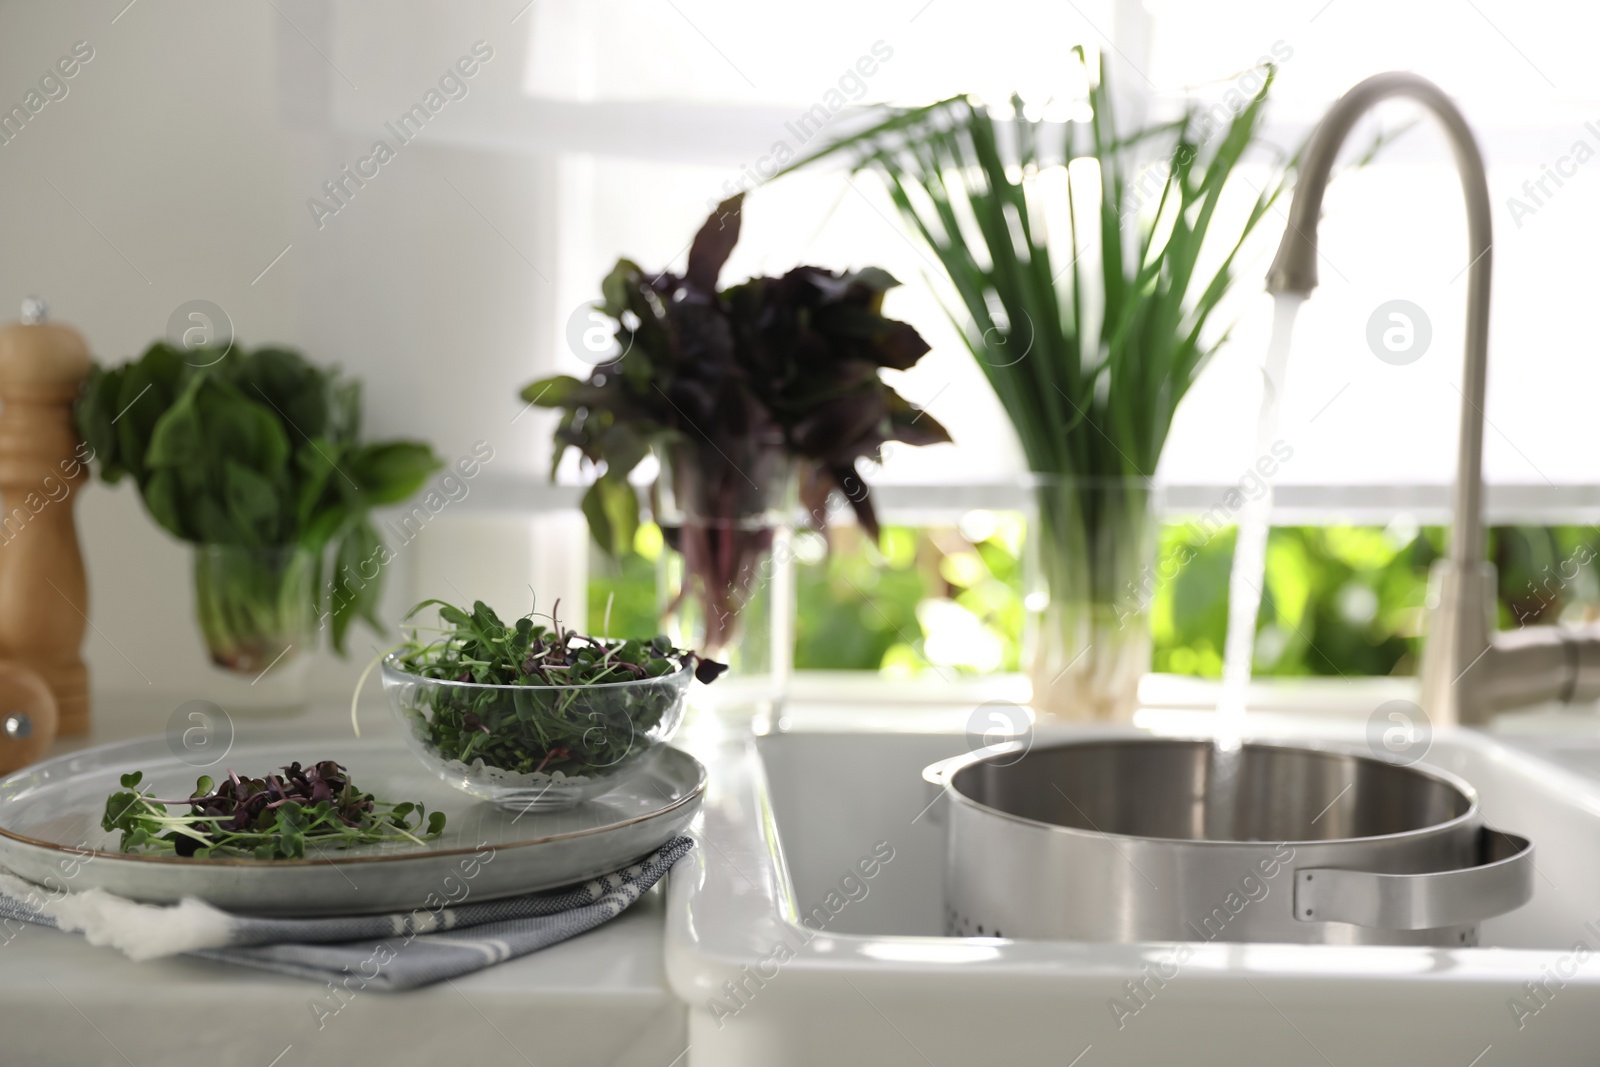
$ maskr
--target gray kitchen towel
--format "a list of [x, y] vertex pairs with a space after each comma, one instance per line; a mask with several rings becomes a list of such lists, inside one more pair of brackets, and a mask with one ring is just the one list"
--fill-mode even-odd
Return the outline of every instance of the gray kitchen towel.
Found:
[[398, 991], [453, 978], [544, 948], [595, 928], [624, 911], [694, 847], [693, 838], [681, 836], [621, 870], [566, 888], [491, 901], [392, 914], [296, 918], [269, 918], [227, 914], [193, 899], [170, 907], [136, 904], [100, 890], [42, 896], [43, 890], [9, 875], [0, 875], [0, 920], [28, 922], [86, 934], [91, 943], [113, 945], [139, 960], [181, 953], [289, 974], [354, 990]]

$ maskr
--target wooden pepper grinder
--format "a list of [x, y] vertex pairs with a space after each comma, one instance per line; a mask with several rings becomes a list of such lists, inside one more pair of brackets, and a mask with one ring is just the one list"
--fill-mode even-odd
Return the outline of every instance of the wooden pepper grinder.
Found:
[[8, 774], [38, 760], [57, 735], [58, 716], [56, 702], [49, 688], [37, 673], [16, 663], [0, 662], [0, 774]]
[[[86, 577], [73, 514], [76, 490], [89, 476], [88, 456], [73, 423], [72, 407], [92, 364], [82, 335], [68, 326], [45, 322], [45, 302], [34, 297], [23, 304], [22, 321], [0, 328], [0, 659], [38, 673], [55, 698], [61, 735], [85, 734], [89, 727], [88, 678], [81, 651], [88, 619]], [[10, 710], [0, 705], [0, 721]], [[35, 723], [29, 739], [39, 736]]]

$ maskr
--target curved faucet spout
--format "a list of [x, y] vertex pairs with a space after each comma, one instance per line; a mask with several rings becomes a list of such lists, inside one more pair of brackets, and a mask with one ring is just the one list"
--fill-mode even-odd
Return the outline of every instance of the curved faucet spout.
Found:
[[1349, 90], [1335, 103], [1313, 132], [1300, 166], [1285, 235], [1266, 278], [1268, 292], [1309, 295], [1318, 283], [1318, 227], [1322, 202], [1338, 152], [1358, 119], [1382, 100], [1405, 96], [1424, 104], [1438, 119], [1448, 136], [1460, 174], [1468, 218], [1469, 268], [1465, 354], [1462, 387], [1462, 409], [1450, 558], [1466, 567], [1484, 559], [1481, 470], [1492, 254], [1491, 208], [1483, 162], [1475, 139], [1461, 111], [1437, 85], [1424, 78], [1404, 71], [1372, 75]]
[[1496, 581], [1494, 568], [1485, 558], [1481, 472], [1492, 246], [1490, 205], [1482, 157], [1463, 115], [1436, 85], [1414, 74], [1380, 73], [1356, 85], [1336, 102], [1311, 136], [1300, 171], [1285, 235], [1267, 277], [1269, 292], [1308, 295], [1317, 284], [1317, 231], [1322, 200], [1337, 153], [1359, 117], [1383, 99], [1402, 95], [1420, 102], [1438, 118], [1450, 140], [1461, 179], [1468, 219], [1469, 277], [1461, 423], [1454, 502], [1454, 525], [1448, 558], [1437, 561], [1430, 582], [1428, 624], [1422, 662], [1422, 706], [1436, 725], [1486, 722], [1495, 711], [1553, 700], [1576, 701], [1600, 698], [1600, 628], [1534, 627], [1506, 633], [1495, 633]]

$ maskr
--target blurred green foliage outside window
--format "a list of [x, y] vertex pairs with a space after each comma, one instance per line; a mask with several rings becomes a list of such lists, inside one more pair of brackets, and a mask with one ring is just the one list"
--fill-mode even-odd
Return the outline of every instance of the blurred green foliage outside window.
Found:
[[[871, 545], [854, 525], [831, 530], [831, 548], [815, 533], [796, 535], [796, 667], [801, 670], [861, 670], [904, 678], [932, 670], [977, 673], [1019, 670], [1024, 628], [1022, 565], [1024, 522], [1012, 512], [971, 512], [956, 525], [884, 526], [881, 542]], [[1385, 526], [1286, 526], [1272, 529], [1255, 654], [1255, 674], [1261, 677], [1402, 675], [1416, 672], [1429, 567], [1445, 548], [1442, 529], [1395, 523]], [[1235, 538], [1231, 529], [1209, 536], [1181, 521], [1163, 527], [1158, 559], [1144, 586], [1153, 638], [1153, 670], [1182, 675], [1220, 677], [1227, 620], [1227, 592]], [[1600, 529], [1588, 526], [1507, 526], [1490, 530], [1490, 553], [1499, 570], [1500, 628], [1584, 620], [1600, 615]], [[659, 529], [647, 524], [640, 529], [632, 552], [614, 564], [592, 553], [588, 594], [589, 626], [600, 631], [608, 606], [611, 635], [648, 636], [657, 629], [656, 562], [663, 550]]]

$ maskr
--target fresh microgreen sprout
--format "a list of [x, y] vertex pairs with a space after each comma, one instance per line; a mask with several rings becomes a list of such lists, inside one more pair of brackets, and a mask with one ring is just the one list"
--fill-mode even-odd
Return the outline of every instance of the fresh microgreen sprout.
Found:
[[[297, 761], [261, 778], [242, 777], [231, 771], [219, 785], [209, 776], [201, 776], [192, 795], [182, 800], [162, 800], [139, 788], [143, 772], [121, 775], [122, 790], [109, 796], [101, 825], [107, 831], [121, 830], [120, 850], [127, 852], [168, 853], [191, 858], [252, 857], [261, 861], [305, 857], [308, 846], [315, 850], [406, 841], [420, 845], [442, 833], [446, 821], [443, 812], [428, 813], [422, 803], [387, 804], [356, 788], [344, 767], [328, 759], [303, 768]], [[187, 807], [185, 814], [169, 812], [168, 806]]]
[[[726, 666], [674, 647], [668, 638], [613, 640], [584, 635], [564, 626], [559, 619], [559, 600], [548, 615], [530, 613], [508, 624], [481, 600], [466, 609], [438, 600], [425, 600], [406, 614], [407, 623], [429, 606], [437, 609], [440, 627], [411, 624], [411, 639], [396, 656], [400, 669], [425, 678], [487, 687], [445, 686], [425, 687], [419, 697], [427, 706], [421, 724], [431, 745], [446, 759], [469, 763], [481, 758], [485, 765], [515, 773], [556, 773], [579, 777], [618, 764], [635, 750], [635, 737], [653, 729], [678, 701], [680, 692], [669, 686], [641, 686], [620, 692], [602, 709], [587, 696], [593, 687], [665, 677], [688, 668], [703, 684], [714, 680]], [[424, 641], [422, 633], [439, 635]]]

